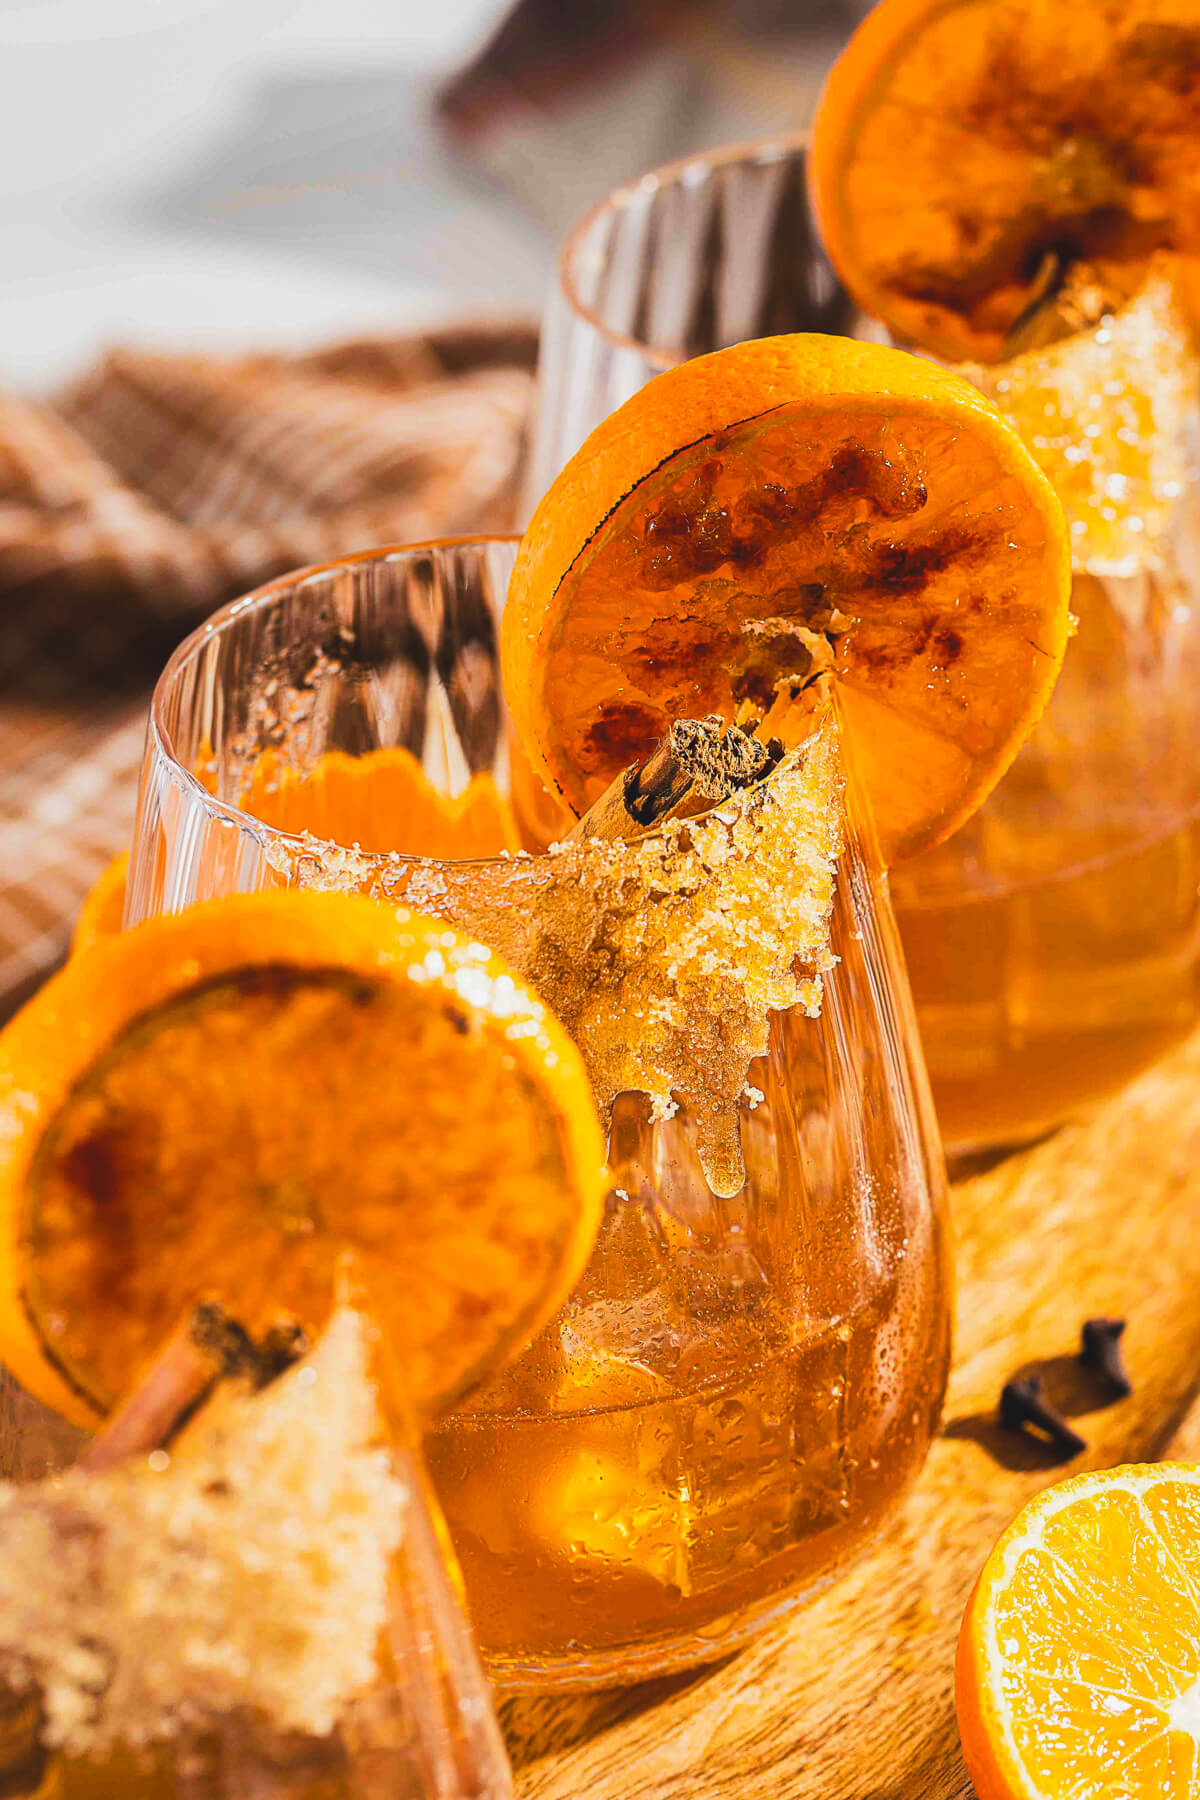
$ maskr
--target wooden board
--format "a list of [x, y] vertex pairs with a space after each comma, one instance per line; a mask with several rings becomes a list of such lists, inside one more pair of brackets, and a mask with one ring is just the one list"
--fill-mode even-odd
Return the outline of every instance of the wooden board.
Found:
[[[1200, 1281], [1200, 1038], [1196, 1038], [1095, 1117], [954, 1187], [959, 1282], [956, 1355], [943, 1428], [918, 1487], [882, 1541], [838, 1586], [724, 1665], [679, 1680], [601, 1696], [521, 1699], [502, 1709], [518, 1771], [519, 1800], [879, 1800], [958, 1800], [972, 1793], [961, 1763], [952, 1704], [952, 1659], [961, 1612], [987, 1550], [1027, 1497], [1065, 1472], [993, 1425], [999, 1389], [1022, 1364], [1042, 1367], [1050, 1392], [1066, 1393], [1090, 1448], [1069, 1469], [1200, 1454]], [[1118, 1405], [1103, 1406], [1072, 1364], [1084, 1318], [1106, 1314], [1128, 1318], [1125, 1346], [1136, 1392]]]

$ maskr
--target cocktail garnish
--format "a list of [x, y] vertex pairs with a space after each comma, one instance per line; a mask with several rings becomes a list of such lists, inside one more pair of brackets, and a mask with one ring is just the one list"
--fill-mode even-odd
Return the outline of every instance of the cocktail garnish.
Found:
[[1106, 310], [1116, 310], [1140, 287], [1149, 260], [1162, 249], [1190, 257], [1200, 246], [1200, 19], [1191, 0], [1126, 0], [1081, 11], [1072, 0], [883, 0], [860, 25], [828, 77], [814, 120], [810, 161], [818, 222], [832, 262], [859, 304], [906, 341], [953, 360], [996, 361], [1012, 351], [1014, 336], [1045, 341], [1030, 316], [1078, 313], [1069, 293], [1089, 285], [1103, 290]]
[[834, 682], [887, 865], [948, 836], [996, 785], [1045, 705], [1066, 646], [1070, 547], [1060, 507], [1017, 435], [968, 381], [884, 345], [801, 335], [752, 340], [664, 371], [599, 426], [543, 496], [523, 539], [501, 624], [501, 658], [512, 721], [535, 773], [580, 816], [633, 760], [647, 758], [677, 718], [762, 719], [761, 735], [793, 748], [811, 727], [810, 677], [827, 672]]
[[783, 757], [783, 746], [777, 738], [765, 742], [715, 715], [703, 720], [676, 719], [648, 759], [629, 764], [568, 834], [572, 840], [628, 839], [667, 820], [696, 816], [716, 807], [764, 777]]
[[583, 1052], [603, 1121], [617, 1095], [629, 1091], [649, 1094], [656, 1117], [668, 1118], [683, 1104], [695, 1123], [698, 1152], [713, 1192], [731, 1195], [744, 1181], [738, 1125], [750, 1062], [767, 1049], [770, 1012], [798, 1005], [816, 1015], [823, 973], [831, 966], [829, 935], [835, 871], [843, 830], [843, 781], [835, 709], [828, 700], [819, 704], [810, 737], [754, 781], [699, 817], [671, 818], [633, 838], [571, 837], [541, 856], [473, 863], [368, 858], [315, 842], [284, 863], [290, 878], [319, 889], [361, 885], [378, 897], [415, 906], [494, 946], [543, 998]]
[[519, 845], [512, 814], [490, 773], [459, 769], [464, 785], [455, 793], [441, 792], [412, 753], [401, 746], [371, 749], [357, 756], [330, 749], [314, 759], [292, 758], [286, 744], [259, 752], [241, 768], [235, 801], [240, 808], [277, 829], [294, 833], [308, 832], [371, 852], [399, 849], [444, 857], [500, 854]]
[[1196, 421], [1200, 373], [1194, 341], [1167, 258], [1151, 263], [1144, 285], [1119, 307], [1098, 299], [1099, 315], [1082, 323], [1075, 333], [1023, 351], [1001, 364], [962, 364], [959, 371], [987, 394], [1017, 429], [1062, 502], [1070, 525], [1073, 560], [1077, 570], [1104, 576], [1126, 576], [1163, 562], [1170, 523], [1193, 472], [1194, 456], [1188, 436]]
[[223, 1307], [212, 1301], [200, 1301], [159, 1351], [132, 1391], [107, 1419], [79, 1456], [75, 1467], [94, 1472], [111, 1468], [126, 1458], [166, 1445], [222, 1379], [242, 1379], [254, 1390], [264, 1387], [300, 1358], [306, 1348], [305, 1333], [294, 1322], [282, 1321], [268, 1330], [259, 1342]]
[[78, 1755], [176, 1737], [224, 1714], [250, 1709], [279, 1728], [323, 1736], [334, 1729], [351, 1700], [376, 1682], [376, 1646], [387, 1616], [389, 1567], [404, 1537], [407, 1497], [392, 1471], [369, 1365], [368, 1330], [359, 1314], [342, 1308], [309, 1358], [257, 1395], [244, 1391], [202, 1411], [161, 1468], [141, 1457], [99, 1473], [73, 1471], [46, 1483], [0, 1487], [0, 1662], [10, 1685], [41, 1690], [46, 1744]]
[[197, 1300], [216, 1299], [257, 1335], [284, 1314], [315, 1335], [332, 1311], [339, 1269], [352, 1251], [372, 1294], [372, 1312], [403, 1369], [408, 1405], [431, 1415], [538, 1332], [566, 1298], [591, 1253], [607, 1187], [603, 1143], [583, 1063], [560, 1024], [493, 951], [438, 922], [347, 895], [264, 892], [228, 898], [150, 921], [77, 957], [0, 1033], [0, 1232], [12, 1251], [0, 1265], [0, 1358], [37, 1397], [91, 1428], [132, 1390]]

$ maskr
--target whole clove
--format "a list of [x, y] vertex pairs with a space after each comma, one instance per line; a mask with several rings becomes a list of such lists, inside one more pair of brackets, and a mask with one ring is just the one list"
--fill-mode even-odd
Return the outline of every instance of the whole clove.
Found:
[[1045, 1398], [1042, 1376], [1035, 1375], [1025, 1378], [1016, 1378], [1006, 1383], [1001, 1392], [999, 1415], [1001, 1425], [1006, 1429], [1027, 1434], [1035, 1433], [1066, 1462], [1087, 1448], [1086, 1441]]
[[1126, 1328], [1125, 1319], [1098, 1317], [1086, 1321], [1082, 1327], [1080, 1358], [1085, 1366], [1098, 1372], [1108, 1381], [1116, 1397], [1125, 1398], [1133, 1392], [1133, 1385], [1124, 1364], [1121, 1346], [1121, 1340]]

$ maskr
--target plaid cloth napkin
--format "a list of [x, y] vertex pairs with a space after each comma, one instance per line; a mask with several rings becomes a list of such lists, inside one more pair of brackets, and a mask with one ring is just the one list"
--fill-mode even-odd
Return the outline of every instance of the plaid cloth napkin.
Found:
[[303, 356], [257, 355], [235, 359], [116, 351], [47, 404], [0, 394], [0, 1018], [13, 1009], [62, 957], [83, 895], [131, 832], [148, 691], [173, 645], [220, 602], [290, 568], [378, 544], [511, 527], [537, 345], [533, 327], [518, 323], [353, 342]]

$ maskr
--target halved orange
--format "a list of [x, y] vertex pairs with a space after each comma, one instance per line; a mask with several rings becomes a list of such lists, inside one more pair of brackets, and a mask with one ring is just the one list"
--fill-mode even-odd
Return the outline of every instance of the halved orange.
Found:
[[1195, 0], [932, 0], [880, 0], [853, 35], [827, 79], [812, 130], [810, 167], [816, 213], [831, 259], [855, 299], [901, 338], [951, 360], [999, 361], [1014, 330], [1060, 267], [1083, 259], [1095, 268], [1117, 302], [1140, 287], [1150, 255], [1166, 247], [1193, 257], [1200, 248], [1200, 13]]
[[330, 1313], [338, 1262], [352, 1251], [418, 1411], [453, 1399], [485, 1369], [521, 1348], [562, 1303], [582, 1269], [599, 1226], [605, 1182], [603, 1141], [582, 1059], [560, 1026], [499, 957], [441, 923], [353, 896], [276, 891], [215, 901], [109, 939], [68, 964], [0, 1035], [0, 1360], [39, 1398], [85, 1426], [113, 1407], [198, 1297], [219, 1299], [252, 1331], [288, 1314], [315, 1331]]
[[549, 488], [523, 538], [501, 627], [502, 668], [512, 718], [537, 776], [581, 814], [627, 764], [647, 754], [676, 717], [772, 715], [826, 662], [839, 682], [845, 718], [888, 861], [913, 854], [955, 830], [1002, 775], [1042, 711], [1057, 676], [1068, 636], [1069, 542], [1061, 507], [1016, 434], [972, 385], [928, 362], [887, 347], [813, 335], [748, 341], [662, 373], [600, 425]]
[[1123, 1467], [1081, 1475], [1048, 1489], [1030, 1502], [1000, 1539], [985, 1565], [963, 1621], [956, 1667], [956, 1701], [965, 1760], [980, 1800], [1192, 1800], [1200, 1790], [1200, 1466], [1165, 1463]]

